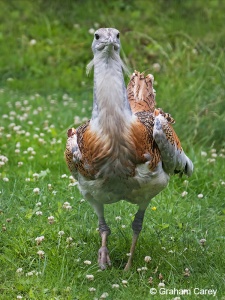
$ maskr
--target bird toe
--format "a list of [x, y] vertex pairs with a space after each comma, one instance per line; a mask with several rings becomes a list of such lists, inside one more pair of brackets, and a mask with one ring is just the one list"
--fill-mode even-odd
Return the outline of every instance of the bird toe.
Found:
[[109, 256], [109, 252], [107, 248], [108, 247], [101, 247], [98, 252], [98, 263], [101, 270], [104, 270], [108, 267], [106, 266], [111, 266], [111, 262]]

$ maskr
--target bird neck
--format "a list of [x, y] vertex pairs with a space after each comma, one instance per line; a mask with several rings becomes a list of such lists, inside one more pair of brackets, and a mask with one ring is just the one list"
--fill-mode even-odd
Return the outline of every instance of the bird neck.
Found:
[[122, 70], [122, 62], [119, 56], [114, 58], [102, 57], [94, 57], [94, 102], [92, 114], [92, 118], [91, 123], [98, 133], [103, 134], [111, 135], [115, 137], [115, 133], [117, 136], [120, 132], [122, 133], [131, 124], [132, 120], [132, 114], [130, 106], [128, 99]]

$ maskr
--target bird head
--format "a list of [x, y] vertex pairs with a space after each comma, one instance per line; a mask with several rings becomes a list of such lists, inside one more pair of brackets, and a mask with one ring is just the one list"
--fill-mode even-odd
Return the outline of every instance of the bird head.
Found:
[[120, 34], [118, 30], [113, 28], [99, 28], [94, 34], [94, 39], [92, 45], [92, 50], [94, 54], [94, 55], [101, 52], [105, 55], [111, 56], [114, 52], [119, 53], [120, 49]]
[[110, 60], [112, 60], [119, 65], [126, 74], [129, 74], [129, 70], [121, 59], [120, 56], [120, 46], [121, 48], [120, 39], [120, 33], [117, 29], [113, 28], [99, 28], [94, 34], [94, 38], [92, 44], [92, 50], [94, 55], [94, 59], [87, 65], [87, 73], [88, 75], [93, 66], [98, 66], [96, 65], [102, 66], [103, 61], [104, 61], [107, 65]]

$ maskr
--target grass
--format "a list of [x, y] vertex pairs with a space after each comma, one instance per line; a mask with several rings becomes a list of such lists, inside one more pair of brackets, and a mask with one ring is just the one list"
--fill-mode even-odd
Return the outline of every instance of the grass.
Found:
[[[1, 22], [0, 27], [1, 53], [0, 68], [0, 103], [1, 107], [0, 144], [0, 218], [2, 230], [0, 236], [0, 299], [49, 299], [99, 299], [104, 292], [108, 293], [108, 299], [179, 299], [223, 299], [225, 295], [224, 248], [225, 199], [224, 133], [224, 38], [223, 14], [224, 4], [219, 1], [209, 1], [206, 8], [204, 1], [162, 1], [152, 2], [147, 5], [145, 1], [115, 1], [107, 4], [100, 1], [63, 1], [25, 1], [0, 1]], [[92, 79], [85, 76], [85, 67], [92, 57], [90, 46], [92, 37], [88, 30], [97, 26], [115, 26], [121, 30], [124, 58], [131, 69], [146, 70], [155, 75], [158, 106], [171, 113], [176, 120], [175, 129], [180, 137], [185, 150], [194, 163], [195, 171], [191, 179], [172, 177], [167, 189], [153, 199], [147, 212], [143, 230], [138, 245], [132, 270], [127, 273], [123, 272], [131, 240], [130, 224], [137, 208], [123, 201], [106, 207], [106, 218], [113, 232], [108, 241], [113, 268], [99, 273], [96, 260], [100, 240], [96, 230], [97, 219], [91, 207], [82, 197], [70, 177], [63, 158], [66, 139], [66, 130], [75, 123], [79, 124], [91, 116], [92, 96]], [[162, 280], [169, 292], [173, 289], [189, 289], [193, 295], [162, 295], [157, 287]], [[216, 296], [194, 294], [194, 288], [217, 290]], [[157, 295], [149, 295], [150, 288], [157, 288]], [[35, 239], [42, 236], [44, 240], [39, 245]], [[94, 281], [89, 281], [85, 275], [94, 275]], [[63, 208], [65, 202], [69, 202], [72, 208]], [[145, 256], [151, 256], [151, 262], [145, 263]], [[50, 215], [54, 217], [53, 223], [48, 219]], [[112, 284], [118, 284], [120, 288], [113, 288]], [[90, 287], [97, 289], [90, 293]], [[87, 259], [92, 264], [84, 264]]]

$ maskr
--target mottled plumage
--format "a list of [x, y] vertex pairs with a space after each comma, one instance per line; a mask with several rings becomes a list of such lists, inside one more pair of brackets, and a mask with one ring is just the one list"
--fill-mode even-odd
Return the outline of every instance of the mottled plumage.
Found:
[[125, 67], [119, 56], [120, 43], [118, 30], [111, 28], [102, 28], [96, 31], [92, 45], [94, 58], [87, 68], [94, 67], [94, 100], [91, 120], [76, 129], [68, 129], [68, 137], [65, 154], [67, 164], [72, 175], [78, 180], [80, 191], [93, 207], [99, 219], [99, 229], [102, 240], [102, 246], [99, 251], [99, 264], [102, 269], [111, 264], [106, 246], [107, 237], [111, 232], [104, 219], [104, 204], [109, 204], [123, 199], [138, 205], [139, 209], [132, 224], [133, 236], [129, 259], [125, 269], [130, 268], [138, 236], [141, 230], [145, 211], [151, 199], [166, 187], [170, 175], [177, 173], [184, 173], [190, 176], [193, 170], [193, 165], [182, 149], [181, 144], [172, 126], [174, 121], [170, 114], [164, 113], [162, 109], [155, 107], [155, 92], [153, 88], [153, 75], [145, 75], [136, 71], [134, 72], [126, 90], [122, 71]]

